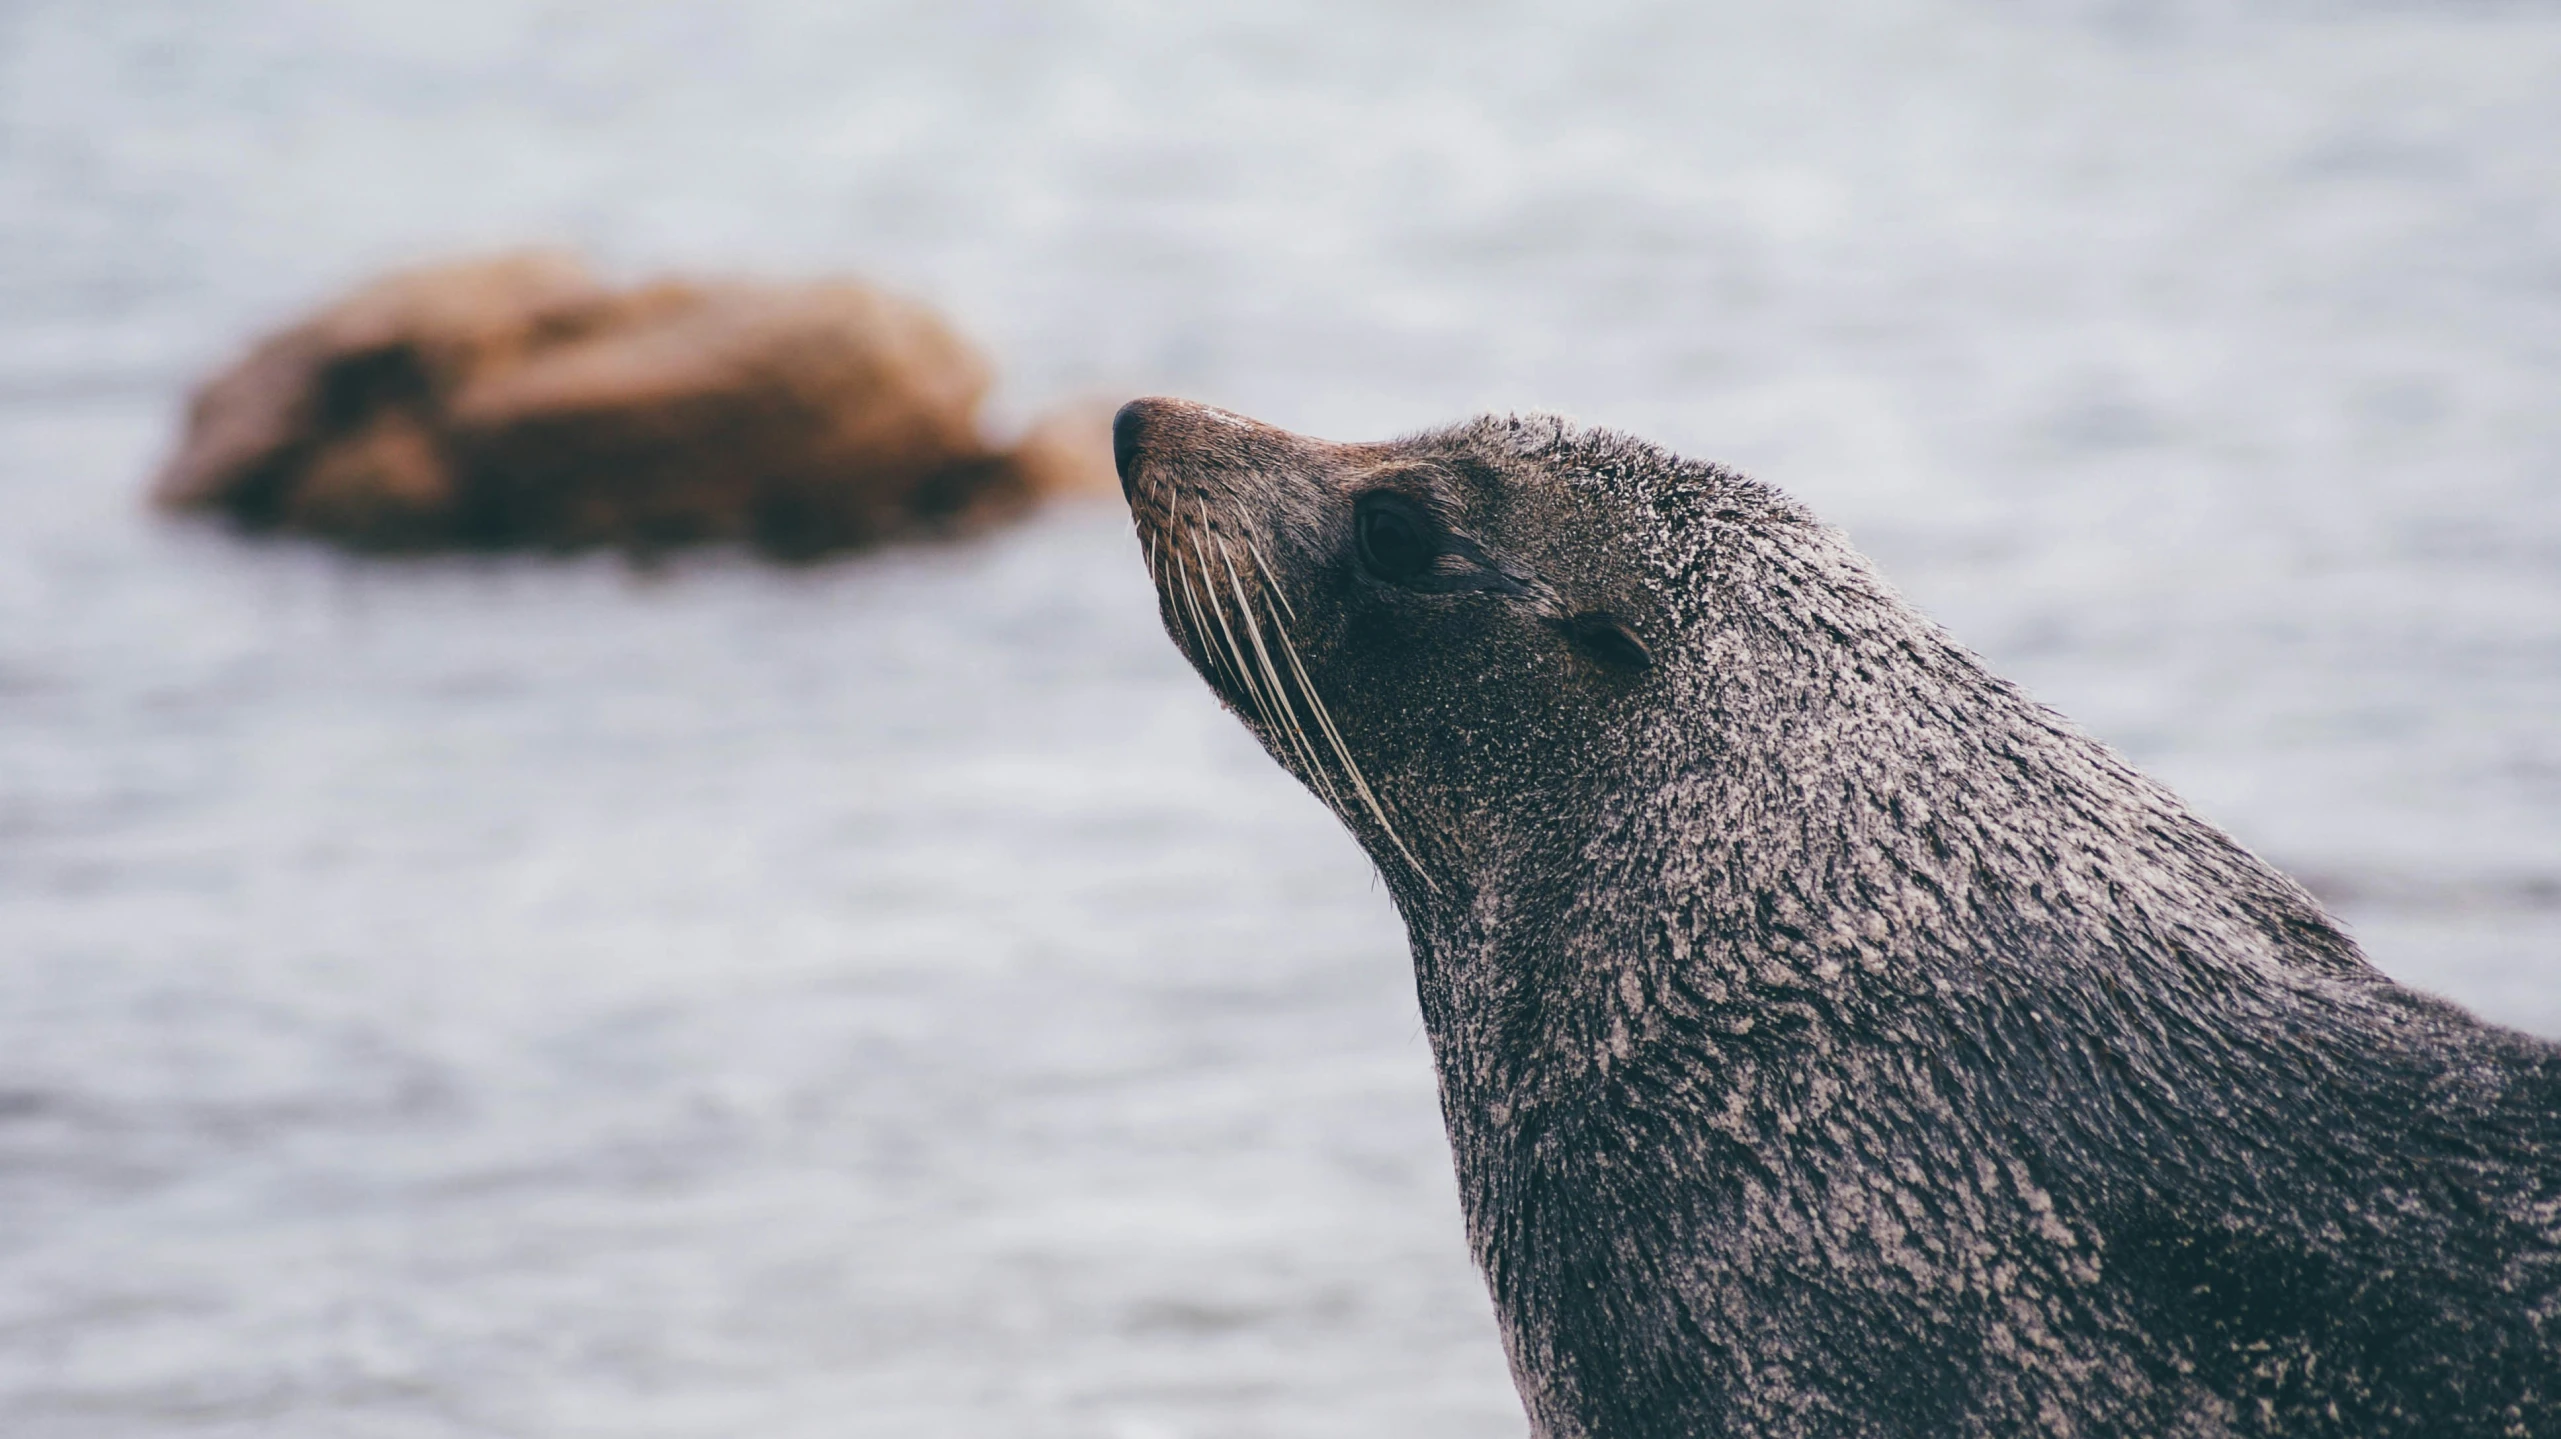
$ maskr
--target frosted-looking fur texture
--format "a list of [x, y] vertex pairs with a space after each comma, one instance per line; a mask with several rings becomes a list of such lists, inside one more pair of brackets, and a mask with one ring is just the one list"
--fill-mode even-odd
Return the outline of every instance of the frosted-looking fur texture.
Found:
[[[1543, 1436], [2561, 1435], [2561, 1052], [2383, 978], [2306, 892], [1981, 663], [1902, 601], [1840, 534], [1770, 487], [1625, 436], [1544, 417], [1492, 416], [1384, 445], [1333, 445], [1176, 400], [1128, 406], [1115, 433], [1125, 486], [1172, 637], [1223, 698], [1364, 843], [1405, 917], [1468, 1229], [1535, 1432]], [[1421, 533], [1429, 563], [1365, 517], [1384, 505]]]

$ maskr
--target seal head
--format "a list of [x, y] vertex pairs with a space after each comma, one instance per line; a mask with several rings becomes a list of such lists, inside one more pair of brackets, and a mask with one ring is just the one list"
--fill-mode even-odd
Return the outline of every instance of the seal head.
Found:
[[1169, 634], [1224, 701], [1368, 848], [1406, 920], [1469, 1232], [1534, 1429], [1541, 1435], [2491, 1435], [2561, 1433], [2561, 1052], [2385, 980], [2308, 895], [2061, 718], [2026, 699], [1899, 599], [1842, 537], [1772, 488], [1621, 435], [1538, 416], [1492, 416], [1388, 444], [1327, 444], [1203, 406], [1153, 398], [1126, 406], [1114, 427], [1122, 476]]
[[[1518, 861], [1493, 852], [1536, 829], [1524, 811], [1545, 801], [1583, 809], [1590, 786], [1575, 775], [1640, 716], [1654, 659], [1648, 635], [1668, 632], [1669, 618], [1628, 534], [1607, 538], [1609, 509], [1566, 487], [1509, 482], [1522, 457], [1560, 432], [1552, 420], [1507, 421], [1472, 444], [1339, 445], [1308, 439], [1205, 406], [1151, 398], [1126, 405], [1115, 421], [1115, 448], [1169, 633], [1223, 701], [1373, 849], [1391, 886], [1444, 899], [1476, 889], [1479, 869]], [[1788, 509], [1774, 493], [1737, 483], [1733, 503]], [[1358, 724], [1344, 725], [1342, 705], [1358, 705]], [[1475, 818], [1491, 805], [1500, 823]]]

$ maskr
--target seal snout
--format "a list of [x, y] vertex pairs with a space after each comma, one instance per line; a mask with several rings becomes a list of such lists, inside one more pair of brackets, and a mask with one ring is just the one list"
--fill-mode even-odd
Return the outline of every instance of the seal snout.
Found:
[[1126, 498], [1132, 497], [1133, 461], [1141, 452], [1145, 442], [1149, 408], [1162, 402], [1143, 398], [1127, 402], [1116, 412], [1112, 426], [1114, 461]]
[[1126, 499], [1137, 499], [1141, 471], [1152, 461], [1185, 460], [1199, 453], [1216, 452], [1231, 458], [1258, 453], [1279, 453], [1305, 441], [1238, 414], [1207, 405], [1168, 397], [1144, 397], [1130, 401], [1117, 411], [1113, 424], [1114, 457]]
[[1124, 404], [1115, 415], [1112, 428], [1115, 463], [1126, 498], [1135, 499], [1139, 466], [1153, 451], [1159, 455], [1170, 445], [1179, 445], [1202, 415], [1217, 413], [1195, 403], [1163, 397], [1143, 397]]

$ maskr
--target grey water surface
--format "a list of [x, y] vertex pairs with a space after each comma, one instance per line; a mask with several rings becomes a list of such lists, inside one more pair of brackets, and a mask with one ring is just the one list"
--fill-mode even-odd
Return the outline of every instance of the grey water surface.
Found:
[[615, 269], [859, 270], [931, 299], [984, 340], [1008, 377], [1000, 423], [1072, 397], [1177, 392], [1341, 439], [1378, 436], [1501, 405], [1561, 409], [1741, 465], [1814, 501], [1964, 640], [2330, 896], [2384, 969], [2514, 1025], [2561, 1035], [2561, 9], [2540, 4], [1847, 1], [1812, 5], [348, 3], [0, 3], [0, 1432], [13, 1436], [1505, 1436], [1523, 1428], [1460, 1233], [1397, 921], [1350, 842], [1216, 710], [1158, 633], [1124, 518], [1070, 509], [990, 540], [787, 571], [711, 554], [641, 574], [609, 559], [361, 561], [159, 521], [136, 503], [193, 378], [272, 321], [392, 263], [527, 240], [577, 245]]

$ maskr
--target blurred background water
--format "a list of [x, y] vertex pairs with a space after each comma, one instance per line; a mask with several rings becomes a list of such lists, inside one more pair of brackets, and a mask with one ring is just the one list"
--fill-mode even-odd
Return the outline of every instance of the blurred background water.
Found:
[[1459, 1229], [1399, 928], [1350, 842], [1224, 719], [1160, 637], [1122, 517], [1070, 510], [994, 539], [787, 572], [713, 555], [638, 574], [610, 560], [358, 560], [155, 521], [137, 507], [190, 382], [265, 325], [393, 263], [532, 240], [579, 245], [612, 267], [864, 272], [942, 305], [996, 354], [1012, 418], [1068, 396], [1177, 392], [1335, 438], [1371, 438], [1500, 405], [1561, 409], [1741, 465], [1814, 501], [1964, 639], [2334, 899], [2382, 968], [2518, 1026], [2561, 1035], [2561, 11], [2549, 5], [1844, 0], [1818, 5], [499, 3], [7, 1], [0, 10], [0, 1420], [8, 1435], [1510, 1435], [1522, 1428]]

